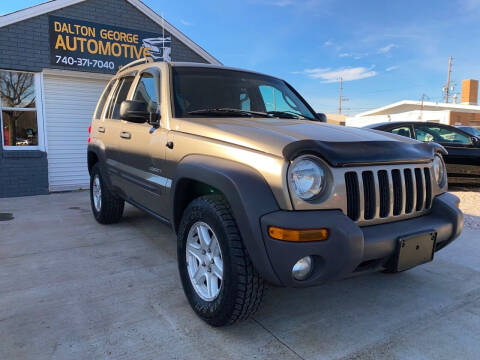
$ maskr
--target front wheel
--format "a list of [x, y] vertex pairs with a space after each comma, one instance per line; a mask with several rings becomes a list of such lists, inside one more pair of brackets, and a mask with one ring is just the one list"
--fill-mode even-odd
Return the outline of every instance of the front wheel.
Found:
[[261, 302], [264, 291], [264, 281], [254, 268], [243, 244], [229, 205], [223, 197], [218, 195], [207, 195], [196, 199], [188, 206], [183, 215], [178, 233], [178, 261], [180, 274], [184, 291], [191, 306], [198, 316], [211, 325], [216, 326], [221, 326], [234, 323], [247, 318], [257, 310]]
[[118, 222], [122, 217], [124, 209], [124, 200], [118, 197], [109, 190], [105, 183], [100, 167], [97, 162], [93, 167], [91, 171], [90, 188], [90, 196], [92, 212], [96, 220], [102, 224], [109, 224]]

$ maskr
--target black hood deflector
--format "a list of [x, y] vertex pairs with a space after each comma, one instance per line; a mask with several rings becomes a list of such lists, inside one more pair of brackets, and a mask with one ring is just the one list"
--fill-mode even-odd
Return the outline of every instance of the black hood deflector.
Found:
[[292, 160], [296, 157], [303, 154], [313, 154], [322, 158], [334, 167], [339, 167], [366, 164], [372, 164], [412, 163], [428, 162], [432, 160], [436, 152], [447, 153], [445, 149], [441, 145], [434, 143], [391, 141], [372, 141], [350, 142], [332, 142], [312, 140], [301, 140], [289, 144], [283, 148], [283, 156], [288, 160]]

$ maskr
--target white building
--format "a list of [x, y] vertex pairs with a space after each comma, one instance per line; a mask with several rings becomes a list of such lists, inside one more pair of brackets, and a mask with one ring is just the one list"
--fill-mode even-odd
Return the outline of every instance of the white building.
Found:
[[472, 125], [476, 126], [480, 125], [480, 107], [477, 103], [478, 91], [478, 80], [464, 80], [462, 83], [462, 103], [460, 104], [404, 100], [358, 114], [352, 117], [347, 117], [345, 121], [346, 126], [361, 127], [372, 124], [386, 122], [405, 121], [436, 122], [449, 125]]

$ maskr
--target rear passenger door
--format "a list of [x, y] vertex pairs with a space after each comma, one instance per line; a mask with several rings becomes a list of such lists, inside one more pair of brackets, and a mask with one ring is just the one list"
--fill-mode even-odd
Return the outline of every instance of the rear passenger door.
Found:
[[129, 74], [118, 79], [117, 83], [110, 97], [108, 106], [105, 111], [103, 123], [103, 135], [105, 146], [105, 150], [107, 169], [112, 185], [118, 190], [122, 190], [122, 184], [120, 171], [117, 165], [122, 155], [119, 149], [119, 144], [121, 128], [120, 111], [120, 106], [123, 101], [127, 99], [129, 93], [132, 85], [135, 78], [134, 74]]

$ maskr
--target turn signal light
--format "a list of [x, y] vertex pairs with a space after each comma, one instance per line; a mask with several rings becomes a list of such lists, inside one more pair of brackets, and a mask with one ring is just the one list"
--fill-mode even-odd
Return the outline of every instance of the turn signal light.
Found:
[[269, 226], [268, 229], [269, 236], [274, 239], [285, 241], [298, 242], [304, 242], [323, 241], [328, 239], [329, 233], [328, 229], [324, 228], [312, 229], [287, 229], [273, 226]]
[[88, 128], [89, 135], [91, 132], [91, 124]]

